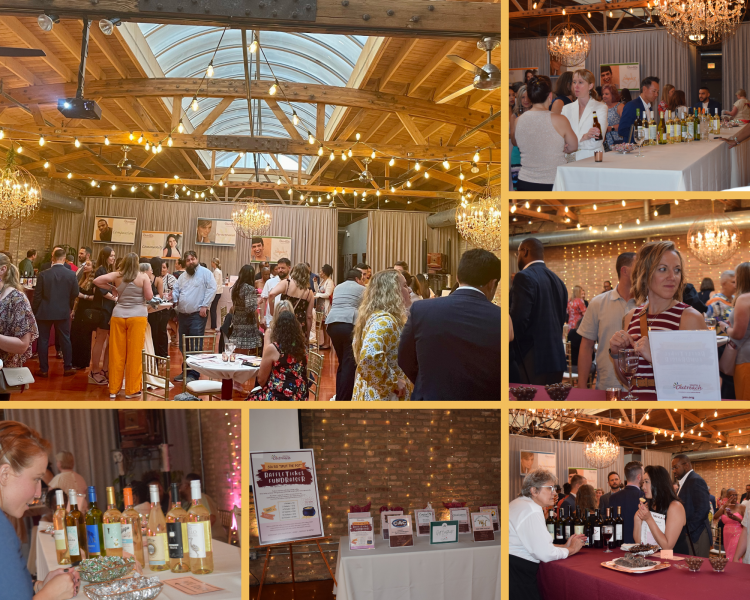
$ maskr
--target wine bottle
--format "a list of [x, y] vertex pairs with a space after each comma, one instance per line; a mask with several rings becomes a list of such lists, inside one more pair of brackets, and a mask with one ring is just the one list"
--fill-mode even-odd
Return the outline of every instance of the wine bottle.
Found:
[[598, 120], [596, 113], [594, 113], [593, 120], [593, 127], [594, 127], [599, 129], [599, 134], [598, 134], [593, 138], [595, 141], [599, 141], [603, 139], [601, 127]]
[[614, 545], [614, 521], [611, 515], [610, 507], [606, 507], [606, 515], [603, 524], [603, 532], [605, 540], [609, 549], [610, 548]]
[[78, 509], [78, 502], [76, 489], [69, 489], [68, 494], [70, 510], [66, 517], [66, 530], [71, 563], [75, 565], [85, 558], [86, 544], [86, 528], [83, 514]]
[[549, 513], [546, 522], [547, 529], [553, 541], [554, 541], [555, 537], [555, 513], [554, 509], [549, 509]]
[[624, 521], [621, 514], [621, 508], [619, 505], [617, 508], [617, 516], [615, 519], [615, 533], [614, 537], [616, 546], [622, 545], [623, 541], [623, 529]]
[[714, 134], [719, 135], [721, 134], [721, 118], [719, 114], [718, 108], [715, 108], [714, 119]]
[[694, 132], [694, 137], [695, 141], [701, 141], [701, 120], [699, 114], [699, 109], [696, 109], [694, 115], [694, 126], [693, 124]]
[[[586, 535], [586, 530], [585, 525], [580, 513], [580, 510], [576, 510], [574, 519], [573, 524], [573, 531], [574, 535]], [[584, 543], [584, 545], [587, 545], [587, 539]]]
[[188, 512], [188, 537], [190, 568], [192, 574], [208, 574], [214, 571], [213, 560], [210, 515], [209, 511], [201, 504], [201, 489], [199, 480], [190, 481], [191, 489], [192, 505]]
[[660, 118], [658, 126], [658, 145], [664, 145], [668, 144], [667, 136], [667, 132], [665, 124], [664, 115], [663, 111], [660, 111]]
[[561, 506], [559, 515], [555, 520], [554, 529], [555, 533], [554, 538], [554, 543], [559, 544], [565, 544], [564, 535], [564, 520], [562, 514], [564, 510]]
[[96, 491], [94, 486], [88, 486], [88, 497], [89, 507], [85, 517], [87, 536], [87, 553], [89, 558], [101, 556], [104, 556], [103, 549], [103, 516], [96, 503], [97, 499]]
[[633, 134], [634, 132], [633, 139], [629, 141], [635, 141], [635, 132], [636, 132], [642, 129], [643, 125], [642, 126], [642, 121], [640, 117], [640, 109], [636, 109], [636, 118], [633, 124]]
[[123, 551], [134, 556], [137, 562], [143, 567], [145, 567], [143, 548], [141, 515], [133, 507], [133, 499], [132, 488], [127, 487], [123, 491], [124, 505], [125, 509], [120, 518], [122, 534]]
[[678, 117], [674, 111], [668, 111], [668, 142], [672, 144], [676, 143], [680, 134]]
[[172, 506], [166, 517], [168, 536], [168, 545], [170, 561], [170, 568], [172, 573], [186, 573], [190, 571], [187, 524], [188, 520], [188, 513], [182, 508], [179, 495], [179, 487], [177, 483], [172, 483], [171, 488]]
[[114, 487], [106, 487], [107, 503], [107, 510], [103, 516], [104, 552], [104, 556], [115, 556], [122, 557], [123, 552], [122, 531], [121, 520], [122, 514], [118, 509], [116, 503]]
[[164, 571], [170, 569], [167, 563], [168, 551], [168, 543], [166, 521], [160, 505], [159, 488], [157, 485], [149, 485], [150, 499], [150, 511], [148, 519], [147, 532], [147, 540], [149, 559], [149, 566], [152, 571]]
[[56, 509], [53, 515], [54, 537], [58, 565], [67, 565], [71, 564], [71, 560], [66, 533], [66, 517], [67, 515], [65, 507], [64, 492], [60, 489], [55, 490]]
[[650, 116], [649, 123], [649, 145], [653, 146], [658, 144], [658, 139], [657, 124], [655, 118], [654, 111], [652, 111]]
[[593, 536], [592, 536], [594, 548], [599, 548], [600, 550], [603, 546], [602, 527], [602, 520], [599, 513], [599, 509], [595, 509], [594, 513], [593, 526]]
[[564, 522], [564, 541], [567, 543], [568, 540], [573, 534], [574, 521], [570, 512], [569, 512]]

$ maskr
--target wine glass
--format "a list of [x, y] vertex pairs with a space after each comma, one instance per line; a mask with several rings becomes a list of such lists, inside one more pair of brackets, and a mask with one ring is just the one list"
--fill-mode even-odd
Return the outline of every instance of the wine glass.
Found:
[[706, 326], [709, 331], [715, 331], [717, 322], [716, 318], [712, 317], [704, 317]]
[[642, 145], [645, 140], [645, 132], [642, 128], [638, 128], [634, 134], [635, 140], [638, 145], [639, 151], [637, 157], [642, 157], [641, 150]]
[[613, 531], [611, 527], [602, 527], [602, 536], [604, 540], [604, 549], [605, 547], [604, 553], [613, 553], [609, 546], [609, 541], [612, 537]]
[[628, 387], [628, 395], [621, 400], [636, 401], [638, 398], [632, 395], [632, 378], [636, 373], [638, 368], [639, 358], [637, 352], [633, 349], [622, 349], [619, 354], [619, 359], [620, 369], [627, 379]]

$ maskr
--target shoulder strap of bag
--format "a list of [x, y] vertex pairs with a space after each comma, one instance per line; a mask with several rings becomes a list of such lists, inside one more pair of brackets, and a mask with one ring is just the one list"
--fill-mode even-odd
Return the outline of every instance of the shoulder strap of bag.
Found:
[[648, 337], [649, 327], [647, 319], [648, 309], [648, 302], [644, 307], [639, 316], [640, 328], [640, 333], [642, 337]]

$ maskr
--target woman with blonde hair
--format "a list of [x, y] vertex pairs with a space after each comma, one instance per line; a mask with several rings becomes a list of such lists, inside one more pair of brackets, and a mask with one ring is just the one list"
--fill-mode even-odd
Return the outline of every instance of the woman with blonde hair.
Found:
[[288, 278], [279, 282], [269, 293], [269, 301], [273, 306], [273, 300], [278, 296], [283, 300], [289, 300], [292, 304], [295, 315], [307, 339], [308, 340], [314, 319], [314, 294], [310, 287], [310, 271], [305, 263], [298, 263], [293, 268]]
[[65, 600], [77, 596], [80, 583], [79, 575], [75, 569], [60, 568], [52, 571], [43, 580], [33, 583], [21, 550], [21, 543], [9, 519], [23, 519], [31, 503], [42, 495], [41, 483], [46, 473], [51, 444], [36, 431], [19, 422], [7, 420], [0, 422], [0, 538], [3, 542], [0, 546], [0, 559], [3, 565], [3, 597], [15, 600]]
[[[593, 156], [595, 151], [603, 151], [603, 143], [604, 135], [607, 130], [608, 116], [608, 106], [601, 101], [595, 88], [596, 82], [593, 73], [586, 69], [579, 69], [574, 72], [572, 87], [576, 100], [562, 108], [561, 114], [567, 118], [578, 140], [578, 148], [575, 154], [575, 159], [580, 160]], [[594, 120], [595, 115], [599, 125], [595, 127]]]
[[729, 316], [729, 323], [723, 321], [719, 325], [720, 329], [730, 337], [729, 347], [724, 352], [732, 351], [736, 353], [734, 375], [735, 399], [740, 400], [750, 399], [750, 344], [748, 340], [750, 336], [750, 290], [750, 262], [743, 262], [735, 268], [736, 288], [734, 299], [734, 307]]
[[649, 331], [692, 330], [705, 330], [704, 316], [681, 300], [685, 283], [683, 258], [672, 241], [656, 241], [643, 244], [637, 255], [632, 274], [632, 294], [638, 306], [627, 313], [623, 319], [623, 328], [611, 337], [609, 353], [614, 361], [615, 371], [623, 383], [627, 382], [619, 366], [618, 357], [621, 350], [632, 348], [636, 350], [639, 360], [637, 371], [632, 380], [635, 394], [642, 400], [657, 400], [652, 363], [652, 358], [648, 335]]
[[142, 352], [144, 348], [148, 314], [146, 304], [154, 296], [148, 274], [140, 271], [139, 258], [136, 253], [129, 253], [124, 258], [119, 270], [97, 277], [93, 283], [102, 290], [108, 289], [116, 291], [118, 300], [113, 312], [110, 324], [110, 366], [111, 376], [109, 380], [110, 400], [114, 400], [122, 388], [123, 374], [125, 377], [126, 399], [138, 399], [141, 394], [142, 364]]
[[750, 120], [750, 102], [748, 102], [746, 92], [744, 89], [739, 89], [736, 93], [737, 100], [734, 105], [731, 111], [722, 111], [732, 119]]
[[352, 401], [389, 400], [409, 400], [413, 386], [398, 365], [398, 350], [400, 335], [407, 319], [404, 299], [401, 288], [405, 286], [403, 275], [393, 269], [376, 273], [365, 290], [358, 312], [353, 333], [353, 352], [357, 365]]
[[675, 86], [671, 84], [665, 84], [665, 85], [662, 91], [662, 98], [658, 105], [658, 112], [665, 112], [668, 108], [670, 99], [675, 92]]

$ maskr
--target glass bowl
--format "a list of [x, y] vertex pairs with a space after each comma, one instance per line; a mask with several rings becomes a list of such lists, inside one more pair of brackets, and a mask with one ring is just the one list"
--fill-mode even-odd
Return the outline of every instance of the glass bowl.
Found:
[[519, 401], [528, 401], [533, 400], [537, 392], [537, 388], [531, 387], [519, 386], [517, 387], [510, 387], [510, 393]]
[[710, 556], [709, 561], [714, 571], [718, 573], [723, 573], [726, 566], [729, 561], [727, 557], [723, 556]]
[[124, 577], [132, 572], [135, 567], [135, 557], [129, 557], [126, 559], [119, 557], [112, 556], [110, 557], [99, 557], [83, 560], [78, 568], [81, 579], [90, 583], [106, 583]]
[[697, 572], [701, 569], [704, 559], [700, 557], [690, 556], [685, 557], [685, 562], [688, 568], [692, 572]]

